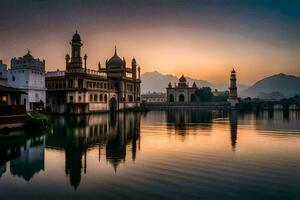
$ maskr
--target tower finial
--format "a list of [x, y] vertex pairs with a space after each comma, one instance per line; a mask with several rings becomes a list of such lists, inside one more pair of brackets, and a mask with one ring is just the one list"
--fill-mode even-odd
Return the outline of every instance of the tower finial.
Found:
[[115, 44], [115, 51], [114, 55], [117, 56], [117, 46]]
[[28, 49], [27, 54], [28, 54], [32, 53], [30, 51], [30, 49]]

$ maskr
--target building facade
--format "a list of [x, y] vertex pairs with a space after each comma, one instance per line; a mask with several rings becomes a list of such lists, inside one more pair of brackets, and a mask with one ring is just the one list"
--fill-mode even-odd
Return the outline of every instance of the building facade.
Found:
[[21, 103], [26, 105], [26, 111], [31, 111], [45, 108], [43, 107], [46, 100], [45, 76], [45, 60], [41, 61], [40, 59], [35, 59], [28, 50], [28, 53], [22, 57], [16, 58], [11, 58], [11, 67], [8, 71], [8, 83], [11, 87], [17, 88], [24, 92], [21, 96]]
[[154, 92], [150, 93], [151, 92], [144, 94], [141, 95], [142, 102], [152, 103], [156, 103], [165, 102], [167, 101], [167, 97], [165, 93], [158, 93]]
[[82, 44], [80, 36], [76, 31], [70, 44], [71, 46], [71, 57], [68, 53], [65, 58], [65, 71], [60, 71], [48, 72], [46, 76], [47, 98], [47, 108], [56, 113], [71, 113], [75, 114], [108, 111], [115, 111], [138, 108], [140, 105], [140, 67], [138, 67], [135, 59], [133, 57], [130, 68], [128, 67], [124, 58], [122, 59], [118, 56], [116, 47], [113, 56], [105, 62], [105, 67], [101, 67], [100, 61], [98, 65], [98, 70], [87, 69], [87, 54], [82, 59], [81, 54], [81, 50]]
[[196, 100], [195, 96], [195, 92], [198, 88], [195, 82], [193, 84], [190, 88], [189, 84], [187, 82], [186, 78], [182, 75], [179, 80], [178, 85], [175, 84], [173, 87], [171, 83], [169, 83], [169, 84], [166, 90], [167, 90], [167, 101], [170, 102], [193, 102]]

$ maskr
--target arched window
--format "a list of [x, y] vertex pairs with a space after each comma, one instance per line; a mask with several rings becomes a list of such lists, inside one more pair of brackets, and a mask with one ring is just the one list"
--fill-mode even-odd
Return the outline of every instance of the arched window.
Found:
[[73, 80], [71, 78], [68, 82], [68, 87], [71, 88], [73, 87]]
[[104, 97], [104, 101], [107, 102], [107, 94], [105, 94]]
[[78, 99], [79, 102], [81, 102], [81, 96], [79, 96]]
[[184, 102], [185, 100], [185, 98], [183, 94], [180, 94], [179, 97], [179, 102]]
[[133, 96], [132, 95], [128, 95], [128, 98], [129, 102], [133, 102]]
[[97, 102], [98, 100], [98, 95], [96, 93], [94, 96], [94, 101]]
[[169, 100], [170, 102], [174, 102], [174, 95], [172, 94], [169, 95]]
[[12, 81], [15, 81], [15, 76], [12, 76]]
[[100, 100], [102, 103], [103, 99], [103, 94], [100, 94]]
[[93, 95], [91, 94], [90, 94], [90, 101], [91, 103], [93, 99]]

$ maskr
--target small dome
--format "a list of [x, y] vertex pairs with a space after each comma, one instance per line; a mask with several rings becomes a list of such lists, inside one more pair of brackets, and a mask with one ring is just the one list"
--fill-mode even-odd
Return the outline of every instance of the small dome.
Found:
[[180, 82], [186, 82], [186, 79], [183, 74], [179, 79]]
[[80, 36], [77, 31], [76, 29], [76, 33], [73, 35], [72, 42], [81, 42], [81, 40]]
[[27, 53], [27, 54], [23, 56], [24, 59], [29, 60], [33, 60], [34, 58], [30, 53], [29, 49]]
[[114, 56], [109, 59], [107, 63], [107, 66], [110, 68], [123, 68], [125, 64], [125, 60], [123, 60], [117, 55], [117, 51], [115, 47], [115, 52]]

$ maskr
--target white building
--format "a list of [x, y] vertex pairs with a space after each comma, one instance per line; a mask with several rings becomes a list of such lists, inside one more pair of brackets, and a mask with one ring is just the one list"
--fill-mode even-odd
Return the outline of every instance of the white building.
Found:
[[26, 111], [32, 111], [38, 109], [44, 108], [44, 105], [46, 101], [45, 73], [45, 60], [41, 61], [40, 59], [35, 59], [28, 50], [28, 53], [22, 57], [16, 58], [11, 58], [11, 67], [8, 72], [8, 84], [11, 86], [19, 89], [26, 93], [21, 95], [21, 103], [26, 105]]
[[147, 92], [149, 93], [143, 94], [141, 96], [142, 102], [155, 103], [165, 102], [167, 101], [167, 97], [165, 93], [160, 93], [152, 92], [154, 93]]
[[5, 83], [6, 85], [7, 79], [7, 65], [2, 62], [4, 61], [0, 60], [0, 84], [4, 85]]

